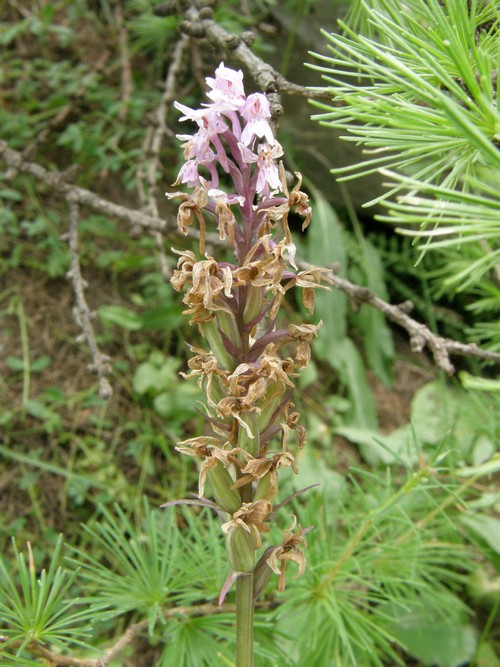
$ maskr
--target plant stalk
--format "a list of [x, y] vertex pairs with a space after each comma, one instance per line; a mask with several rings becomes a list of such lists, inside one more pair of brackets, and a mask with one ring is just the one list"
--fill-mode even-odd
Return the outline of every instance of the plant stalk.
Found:
[[253, 667], [254, 663], [253, 654], [253, 627], [254, 607], [253, 584], [253, 573], [241, 575], [236, 582], [236, 667]]

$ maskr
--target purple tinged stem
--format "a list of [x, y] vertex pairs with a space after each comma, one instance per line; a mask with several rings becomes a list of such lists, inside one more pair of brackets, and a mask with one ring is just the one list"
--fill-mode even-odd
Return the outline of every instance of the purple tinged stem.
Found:
[[289, 337], [288, 331], [284, 329], [279, 329], [268, 333], [257, 339], [250, 350], [250, 357], [252, 361], [257, 359], [263, 351], [268, 344], [273, 343], [279, 342]]
[[218, 331], [220, 335], [225, 349], [235, 358], [240, 356], [241, 352], [239, 348], [235, 346], [229, 338], [219, 326]]

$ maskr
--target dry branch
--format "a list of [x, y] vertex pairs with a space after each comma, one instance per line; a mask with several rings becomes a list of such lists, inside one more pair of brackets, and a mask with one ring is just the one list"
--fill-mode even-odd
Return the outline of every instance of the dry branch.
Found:
[[97, 344], [94, 330], [92, 324], [93, 314], [87, 303], [84, 292], [86, 284], [82, 276], [79, 258], [79, 242], [78, 231], [79, 209], [78, 204], [68, 196], [69, 222], [68, 242], [70, 254], [70, 270], [66, 276], [71, 279], [76, 301], [74, 312], [76, 322], [81, 329], [83, 337], [89, 348], [92, 358], [92, 363], [88, 369], [97, 374], [99, 385], [99, 394], [102, 398], [107, 400], [111, 398], [113, 391], [107, 376], [111, 373], [111, 367], [109, 363], [109, 357], [101, 352]]
[[[456, 370], [450, 360], [450, 355], [467, 356], [500, 363], [500, 354], [485, 350], [474, 344], [466, 344], [437, 335], [426, 326], [408, 315], [413, 305], [410, 301], [402, 305], [396, 305], [386, 302], [369, 289], [355, 284], [331, 271], [330, 276], [334, 285], [349, 296], [354, 306], [366, 304], [380, 311], [391, 321], [397, 324], [407, 331], [412, 347], [415, 351], [421, 351], [426, 347], [430, 350], [437, 366], [450, 375]], [[167, 222], [163, 220], [123, 206], [117, 205], [101, 198], [92, 192], [67, 183], [59, 172], [49, 171], [37, 164], [24, 160], [20, 153], [9, 148], [5, 141], [0, 141], [0, 156], [9, 165], [24, 173], [28, 173], [74, 202], [88, 207], [103, 214], [126, 221], [130, 224], [171, 234], [175, 228], [174, 217]], [[220, 242], [217, 234], [207, 234], [207, 241], [215, 245]], [[199, 234], [190, 228], [189, 237], [198, 238]], [[298, 264], [302, 268], [309, 266], [304, 263]]]
[[[413, 309], [413, 304], [410, 300], [398, 305], [390, 304], [379, 297], [369, 288], [357, 285], [337, 275], [336, 271], [340, 267], [334, 267], [328, 275], [334, 286], [347, 294], [354, 308], [358, 308], [364, 304], [368, 305], [383, 313], [386, 318], [402, 327], [408, 333], [412, 350], [416, 352], [421, 352], [427, 347], [432, 354], [436, 366], [451, 375], [456, 371], [450, 360], [450, 355], [469, 356], [500, 363], [500, 354], [483, 349], [473, 343], [466, 344], [435, 334], [425, 325], [410, 317], [408, 313]], [[299, 268], [304, 269], [312, 266], [306, 263], [298, 261]]]
[[[177, 82], [184, 54], [189, 44], [189, 38], [183, 34], [175, 46], [165, 82], [162, 96], [154, 117], [154, 129], [145, 133], [150, 139], [147, 149], [150, 158], [146, 173], [147, 179], [147, 204], [144, 208], [146, 213], [158, 218], [159, 214], [157, 201], [158, 187], [158, 175], [160, 164], [160, 151], [167, 130], [166, 119], [169, 108], [177, 96]], [[154, 236], [159, 258], [162, 275], [168, 280], [172, 274], [164, 250], [164, 239], [161, 231], [155, 231]]]
[[316, 89], [303, 86], [290, 82], [270, 65], [254, 53], [250, 47], [256, 37], [253, 32], [247, 31], [239, 35], [229, 32], [212, 19], [212, 10], [209, 2], [202, 0], [195, 0], [191, 2], [184, 0], [169, 0], [156, 6], [154, 10], [155, 14], [162, 16], [173, 14], [183, 14], [186, 18], [181, 24], [181, 29], [192, 38], [198, 40], [204, 40], [219, 53], [226, 53], [248, 71], [261, 91], [265, 93], [269, 100], [273, 118], [275, 119], [283, 114], [283, 109], [280, 98], [280, 92], [315, 99], [324, 99], [332, 103], [332, 94], [321, 89]]
[[126, 117], [130, 100], [133, 93], [133, 79], [128, 44], [128, 34], [125, 25], [122, 7], [120, 2], [114, 0], [113, 4], [114, 6], [113, 14], [118, 34], [118, 41], [119, 55], [121, 70], [121, 93], [122, 105], [119, 115], [119, 119], [122, 123]]
[[[50, 650], [37, 642], [33, 642], [27, 647], [30, 652], [47, 660], [52, 667], [105, 667], [123, 651], [134, 639], [148, 628], [149, 619], [144, 619], [129, 626], [118, 640], [99, 658], [94, 659], [66, 656]], [[235, 613], [235, 604], [226, 604], [222, 607], [211, 603], [204, 603], [199, 605], [187, 606], [176, 606], [163, 611], [163, 616], [166, 620], [178, 617], [194, 617], [214, 615], [222, 613], [228, 614]], [[272, 600], [257, 603], [256, 610], [268, 610], [276, 607], [279, 603]]]
[[113, 218], [123, 220], [134, 226], [138, 225], [145, 228], [157, 230], [175, 229], [175, 221], [173, 217], [166, 220], [145, 214], [140, 211], [116, 204], [99, 196], [93, 192], [68, 183], [60, 172], [53, 170], [48, 170], [37, 163], [26, 160], [20, 152], [10, 149], [6, 141], [0, 140], [0, 156], [9, 166], [14, 167], [17, 171], [31, 175], [51, 189], [66, 197], [70, 196], [73, 201], [94, 211]]

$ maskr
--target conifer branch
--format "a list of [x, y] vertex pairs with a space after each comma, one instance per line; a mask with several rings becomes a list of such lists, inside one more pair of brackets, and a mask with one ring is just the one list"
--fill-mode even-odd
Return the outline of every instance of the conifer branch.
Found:
[[[81, 658], [61, 654], [47, 648], [39, 642], [31, 642], [26, 649], [33, 655], [37, 655], [47, 660], [52, 667], [107, 667], [112, 660], [116, 659], [125, 648], [137, 637], [148, 628], [149, 619], [144, 619], [129, 626], [108, 650], [104, 652], [100, 658]], [[181, 616], [193, 618], [203, 616], [211, 616], [223, 613], [228, 614], [234, 613], [236, 609], [236, 604], [225, 604], [223, 608], [217, 604], [209, 603], [205, 603], [197, 605], [173, 607], [164, 611], [163, 616], [166, 621]], [[280, 603], [272, 599], [256, 603], [256, 609], [262, 611], [271, 610]], [[10, 648], [17, 648], [17, 642], [9, 643]]]
[[121, 3], [117, 0], [113, 0], [113, 14], [118, 34], [118, 40], [119, 58], [121, 69], [121, 94], [122, 106], [119, 113], [119, 119], [122, 123], [126, 117], [129, 104], [134, 89], [133, 82], [132, 70], [130, 62], [130, 55], [128, 45], [128, 35], [122, 9]]

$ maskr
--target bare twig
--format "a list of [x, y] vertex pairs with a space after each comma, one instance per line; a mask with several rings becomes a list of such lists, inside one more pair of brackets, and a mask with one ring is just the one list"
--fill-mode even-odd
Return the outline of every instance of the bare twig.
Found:
[[332, 93], [322, 89], [313, 89], [290, 82], [272, 67], [253, 52], [250, 47], [255, 37], [253, 33], [249, 31], [236, 35], [226, 30], [212, 19], [212, 9], [202, 0], [168, 0], [156, 6], [154, 10], [157, 15], [165, 15], [177, 13], [183, 13], [186, 18], [181, 24], [181, 29], [194, 39], [199, 40], [204, 39], [220, 53], [229, 53], [231, 57], [247, 69], [259, 88], [265, 93], [269, 100], [272, 114], [274, 118], [281, 116], [283, 112], [280, 96], [280, 92], [316, 99], [324, 99], [332, 103]]
[[[158, 185], [157, 181], [160, 163], [160, 151], [167, 128], [166, 119], [169, 107], [175, 99], [177, 92], [176, 86], [183, 56], [189, 44], [189, 39], [186, 35], [182, 35], [176, 44], [166, 78], [163, 93], [155, 114], [155, 127], [153, 132], [148, 132], [146, 136], [150, 136], [150, 142], [148, 148], [150, 158], [146, 173], [147, 181], [147, 204], [145, 208], [146, 213], [155, 217], [159, 217], [158, 205], [157, 203]], [[161, 272], [167, 280], [171, 278], [171, 271], [164, 250], [164, 239], [161, 231], [154, 231], [154, 237], [160, 261]]]
[[151, 216], [130, 208], [116, 204], [98, 196], [93, 192], [68, 183], [60, 172], [54, 170], [49, 171], [37, 163], [25, 160], [20, 152], [10, 149], [6, 141], [0, 140], [0, 158], [21, 173], [30, 174], [53, 190], [66, 197], [70, 196], [74, 202], [107, 216], [125, 221], [132, 225], [138, 225], [147, 229], [162, 230], [169, 228], [173, 231], [177, 226], [173, 217], [165, 220]]
[[155, 121], [156, 127], [151, 140], [150, 149], [150, 159], [148, 167], [147, 176], [150, 213], [156, 217], [158, 216], [157, 204], [155, 199], [158, 189], [157, 178], [158, 170], [160, 163], [160, 152], [162, 144], [167, 128], [165, 120], [169, 107], [175, 99], [177, 91], [176, 86], [183, 56], [189, 43], [189, 38], [183, 34], [177, 43], [173, 53], [171, 62], [165, 82], [163, 93], [155, 114]]
[[82, 331], [82, 335], [88, 346], [92, 357], [92, 363], [88, 368], [97, 374], [99, 383], [99, 395], [106, 400], [112, 397], [112, 389], [107, 376], [111, 373], [111, 368], [108, 357], [101, 352], [98, 347], [92, 321], [93, 314], [87, 303], [84, 292], [86, 284], [82, 276], [79, 258], [79, 243], [78, 230], [79, 208], [77, 203], [69, 195], [67, 199], [69, 210], [69, 227], [68, 240], [71, 263], [71, 267], [67, 277], [71, 279], [76, 300], [76, 306], [74, 310], [75, 320]]
[[[328, 275], [334, 285], [349, 296], [352, 305], [355, 309], [364, 304], [368, 305], [382, 312], [387, 319], [397, 324], [408, 332], [412, 351], [421, 352], [427, 347], [432, 354], [436, 366], [451, 375], [456, 371], [450, 360], [450, 355], [469, 356], [491, 361], [500, 362], [500, 354], [483, 349], [473, 343], [466, 344], [440, 336], [432, 332], [428, 327], [409, 316], [408, 312], [414, 307], [410, 300], [398, 305], [390, 304], [379, 297], [369, 288], [357, 285], [344, 278], [338, 276], [334, 268]], [[304, 262], [296, 262], [302, 270], [312, 266]]]
[[[123, 651], [136, 637], [147, 629], [149, 620], [145, 619], [128, 627], [120, 638], [99, 658], [94, 659], [73, 657], [62, 655], [48, 649], [38, 642], [33, 642], [27, 647], [30, 652], [46, 659], [54, 667], [105, 667]], [[166, 620], [178, 617], [196, 617], [235, 612], [235, 604], [226, 604], [222, 606], [210, 603], [189, 606], [179, 606], [164, 610], [163, 615]], [[259, 602], [256, 606], [257, 610], [267, 610], [276, 607], [279, 603], [274, 600]]]
[[133, 82], [128, 45], [128, 36], [124, 21], [123, 12], [121, 2], [115, 0], [114, 5], [114, 17], [118, 34], [118, 42], [121, 71], [121, 92], [122, 106], [119, 113], [119, 121], [123, 121], [126, 118], [129, 102], [133, 93]]

